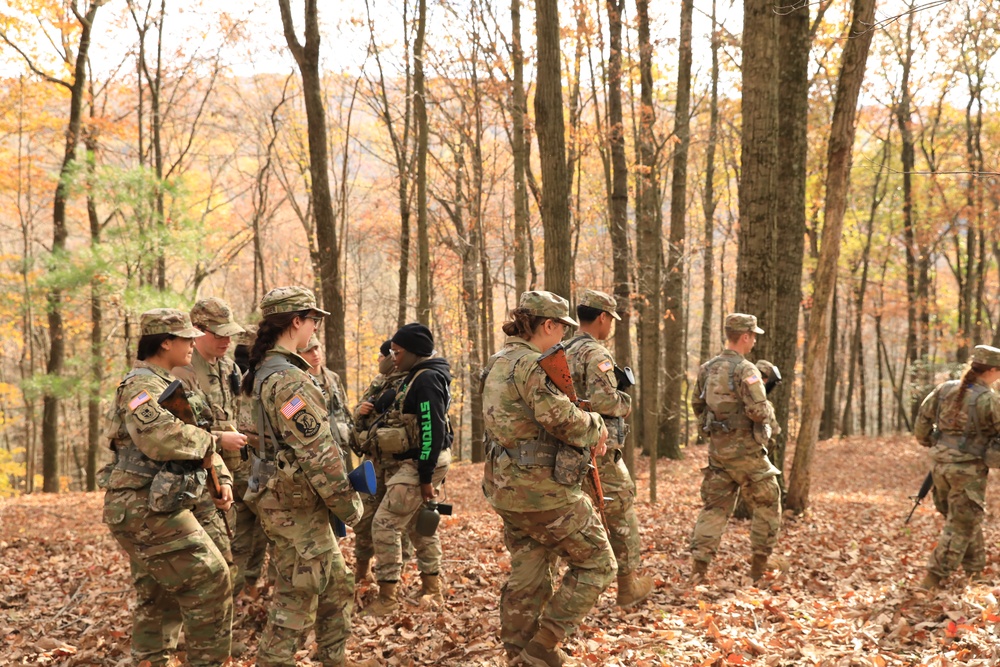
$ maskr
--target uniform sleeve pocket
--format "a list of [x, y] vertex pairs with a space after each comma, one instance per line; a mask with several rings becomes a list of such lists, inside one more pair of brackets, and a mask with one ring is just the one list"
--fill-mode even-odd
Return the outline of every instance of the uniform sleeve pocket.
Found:
[[112, 503], [104, 505], [103, 514], [103, 522], [108, 525], [116, 525], [122, 523], [124, 520], [126, 515], [127, 509], [125, 505], [120, 503]]

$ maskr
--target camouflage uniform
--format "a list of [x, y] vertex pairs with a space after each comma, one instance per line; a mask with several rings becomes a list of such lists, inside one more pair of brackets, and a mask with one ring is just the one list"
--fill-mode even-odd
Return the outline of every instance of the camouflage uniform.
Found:
[[[212, 432], [217, 435], [227, 431], [238, 431], [237, 419], [240, 381], [243, 377], [232, 358], [224, 356], [211, 363], [206, 360], [196, 348], [193, 352], [191, 365], [173, 369], [173, 375], [182, 381], [187, 390], [200, 392], [209, 407], [212, 419]], [[234, 596], [243, 589], [249, 568], [247, 563], [257, 563], [250, 583], [256, 580], [266, 544], [266, 540], [257, 517], [244, 502], [250, 471], [249, 460], [244, 460], [241, 452], [225, 450], [218, 446], [217, 451], [233, 475], [234, 481], [234, 503], [228, 517], [233, 531], [232, 550], [235, 564], [233, 582]], [[191, 311], [191, 320], [196, 327], [218, 337], [230, 337], [245, 332], [234, 320], [232, 312], [228, 305], [216, 297], [197, 301]]]
[[[600, 415], [579, 410], [558, 390], [537, 363], [541, 350], [520, 337], [508, 337], [502, 350], [489, 360], [482, 386], [487, 458], [484, 468], [483, 489], [487, 499], [504, 522], [504, 540], [511, 557], [511, 573], [501, 593], [501, 638], [510, 655], [545, 634], [551, 647], [574, 631], [618, 572], [606, 532], [580, 482], [565, 484], [557, 482], [553, 475], [557, 451], [569, 443], [586, 451], [599, 444], [603, 422]], [[568, 302], [552, 293], [535, 291], [522, 294], [520, 305], [534, 313], [576, 325], [568, 315]], [[569, 566], [557, 591], [553, 585], [559, 557]]]
[[[385, 496], [387, 478], [381, 456], [376, 443], [376, 434], [372, 427], [385, 412], [379, 413], [377, 408], [367, 415], [361, 415], [356, 408], [353, 420], [354, 437], [366, 459], [371, 461], [376, 474], [377, 490], [376, 495], [363, 495], [364, 514], [360, 522], [354, 527], [355, 537], [355, 558], [358, 563], [368, 563], [374, 556], [374, 548], [372, 538], [372, 523], [375, 513]], [[378, 407], [389, 398], [394, 396], [408, 373], [396, 371], [386, 375], [378, 374], [358, 403], [371, 402]], [[408, 561], [413, 552], [408, 533], [401, 535], [403, 562]]]
[[[750, 535], [753, 556], [765, 561], [776, 543], [781, 518], [780, 493], [776, 477], [780, 473], [768, 459], [766, 445], [770, 437], [769, 427], [774, 418], [773, 407], [767, 399], [763, 381], [757, 367], [736, 351], [727, 349], [700, 367], [692, 407], [704, 430], [710, 434], [708, 466], [704, 468], [701, 495], [704, 504], [696, 522], [690, 546], [694, 561], [708, 564], [715, 554], [737, 498], [741, 494], [753, 512]], [[726, 317], [726, 329], [764, 333], [756, 326], [756, 318], [750, 315], [732, 314]]]
[[[274, 346], [255, 370], [254, 393], [260, 437], [258, 456], [254, 456], [247, 500], [257, 508], [264, 530], [274, 544], [273, 556], [276, 573], [275, 593], [258, 649], [257, 665], [294, 665], [299, 641], [315, 625], [318, 661], [326, 665], [343, 665], [353, 603], [353, 578], [342, 557], [331, 524], [331, 513], [348, 525], [354, 525], [362, 514], [361, 498], [351, 488], [339, 450], [330, 431], [325, 398], [308, 371], [308, 363], [290, 350]], [[303, 287], [276, 288], [263, 297], [260, 308], [265, 319], [272, 314], [310, 310], [321, 313], [311, 292]]]
[[[346, 391], [339, 375], [325, 366], [321, 366], [319, 374], [313, 376], [321, 389], [327, 402], [327, 408], [331, 426], [331, 432], [341, 449], [342, 455], [346, 462], [351, 463], [350, 435], [353, 425], [353, 418], [347, 406], [347, 398]], [[314, 334], [306, 347], [299, 350], [300, 353], [307, 352], [321, 345], [318, 337]]]
[[[933, 464], [933, 495], [936, 508], [946, 517], [946, 523], [928, 564], [928, 570], [940, 580], [948, 576], [961, 565], [967, 574], [975, 577], [985, 568], [986, 556], [982, 529], [988, 469], [982, 457], [988, 441], [1000, 434], [1000, 396], [978, 379], [967, 386], [960, 397], [961, 381], [951, 381], [940, 384], [921, 403], [913, 433], [920, 444], [929, 448]], [[1000, 366], [1000, 350], [979, 345], [974, 352], [974, 361]]]
[[[138, 360], [119, 386], [110, 414], [110, 425], [105, 434], [115, 452], [115, 460], [102, 471], [102, 487], [106, 489], [103, 518], [114, 538], [129, 555], [131, 574], [137, 597], [133, 620], [131, 653], [135, 664], [165, 665], [176, 646], [182, 625], [185, 631], [187, 658], [194, 667], [222, 664], [230, 654], [232, 616], [231, 581], [225, 553], [229, 547], [220, 518], [205, 490], [205, 474], [200, 470], [203, 457], [212, 451], [214, 438], [200, 427], [185, 424], [157, 404], [157, 398], [173, 379], [164, 368]], [[169, 333], [185, 338], [200, 336], [184, 312], [168, 309], [155, 309], [142, 314], [142, 335]], [[221, 458], [214, 456], [222, 484], [232, 484]], [[201, 514], [204, 526], [195, 515], [196, 510]]]

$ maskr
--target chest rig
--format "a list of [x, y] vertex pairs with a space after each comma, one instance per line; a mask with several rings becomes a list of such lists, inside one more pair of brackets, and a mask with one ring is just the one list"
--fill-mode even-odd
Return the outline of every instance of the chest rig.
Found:
[[708, 363], [705, 369], [706, 380], [702, 395], [708, 407], [703, 425], [703, 431], [712, 434], [722, 434], [743, 429], [751, 429], [754, 423], [745, 415], [745, 406], [737, 391], [737, 378], [738, 362], [720, 355]]

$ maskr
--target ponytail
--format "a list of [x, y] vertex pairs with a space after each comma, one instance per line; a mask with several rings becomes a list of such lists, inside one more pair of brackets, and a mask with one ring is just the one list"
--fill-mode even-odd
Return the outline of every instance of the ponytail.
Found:
[[502, 325], [502, 332], [508, 336], [517, 336], [527, 340], [531, 338], [537, 328], [549, 318], [532, 314], [530, 310], [518, 307], [510, 312], [510, 319]]
[[983, 374], [997, 367], [976, 362], [972, 362], [964, 372], [961, 378], [958, 392], [956, 395], [956, 400], [958, 404], [962, 403], [969, 387]]
[[306, 310], [272, 314], [264, 318], [259, 324], [256, 339], [249, 352], [249, 367], [243, 378], [241, 389], [242, 393], [247, 396], [252, 396], [256, 372], [268, 351], [273, 349], [278, 339], [291, 325], [295, 317], [306, 317], [311, 310]]

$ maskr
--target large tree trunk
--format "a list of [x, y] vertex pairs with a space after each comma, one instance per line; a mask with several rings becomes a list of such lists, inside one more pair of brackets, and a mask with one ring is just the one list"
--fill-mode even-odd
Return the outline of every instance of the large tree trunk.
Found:
[[[633, 362], [631, 339], [632, 302], [632, 279], [631, 252], [628, 229], [628, 169], [626, 157], [622, 94], [622, 18], [625, 8], [625, 0], [606, 0], [609, 19], [608, 104], [608, 140], [612, 175], [609, 200], [609, 233], [611, 241], [614, 285], [614, 292], [621, 321], [616, 325], [614, 337], [615, 357], [620, 366], [631, 366]], [[635, 471], [635, 437], [626, 440], [624, 455], [626, 465], [634, 477]]]
[[[742, 100], [741, 171], [739, 187], [739, 252], [735, 306], [737, 311], [756, 315], [766, 331], [773, 332], [776, 298], [776, 229], [778, 161], [778, 115], [779, 67], [777, 35], [777, 15], [770, 0], [744, 0], [744, 18], [742, 74], [743, 79]], [[772, 336], [762, 336], [755, 350], [757, 358], [771, 358]]]
[[639, 381], [642, 430], [650, 456], [650, 501], [655, 503], [657, 496], [656, 460], [657, 456], [656, 435], [658, 431], [658, 402], [660, 367], [659, 343], [662, 314], [660, 298], [662, 274], [661, 270], [663, 253], [659, 201], [659, 181], [656, 156], [655, 113], [653, 103], [652, 50], [649, 25], [648, 0], [636, 0], [640, 57], [640, 86], [641, 104], [639, 116], [639, 164], [636, 175], [637, 267], [639, 326]]
[[320, 41], [317, 0], [304, 0], [304, 45], [300, 43], [296, 34], [288, 0], [278, 0], [286, 42], [300, 70], [303, 85], [310, 159], [311, 196], [316, 224], [316, 237], [319, 253], [322, 259], [320, 276], [323, 304], [332, 314], [324, 319], [327, 365], [347, 383], [344, 308], [341, 275], [340, 249], [329, 181], [326, 122], [322, 96], [319, 47]]
[[567, 298], [571, 297], [571, 242], [569, 210], [568, 170], [566, 156], [562, 93], [559, 16], [557, 0], [536, 0], [537, 82], [534, 105], [542, 178], [541, 209], [544, 234], [544, 277], [545, 289]]
[[527, 156], [525, 137], [525, 120], [527, 113], [527, 106], [524, 89], [524, 58], [521, 37], [520, 15], [521, 7], [520, 0], [511, 0], [513, 80], [510, 109], [512, 125], [512, 149], [514, 180], [514, 266], [515, 290], [518, 296], [528, 289], [529, 219], [525, 163]]
[[[85, 14], [76, 14], [82, 28], [73, 71], [74, 80], [70, 88], [70, 113], [65, 135], [65, 150], [53, 204], [53, 223], [52, 260], [56, 266], [63, 261], [68, 235], [66, 214], [68, 179], [76, 154], [81, 129], [83, 100], [87, 78], [86, 74], [93, 22], [97, 11], [103, 2], [95, 0], [89, 6]], [[43, 401], [42, 445], [43, 453], [43, 492], [56, 492], [60, 491], [59, 471], [59, 455], [60, 445], [59, 430], [60, 398], [54, 389], [45, 393]], [[63, 289], [57, 284], [49, 290], [47, 297], [48, 313], [49, 353], [46, 371], [50, 379], [57, 385], [63, 369], [65, 360], [65, 337], [63, 315]]]
[[822, 406], [821, 388], [825, 381], [827, 347], [830, 343], [829, 337], [830, 313], [836, 278], [844, 216], [849, 185], [858, 97], [864, 77], [866, 63], [872, 38], [875, 0], [854, 0], [851, 27], [843, 51], [832, 120], [828, 151], [823, 239], [814, 287], [814, 306], [809, 322], [802, 410], [802, 424], [797, 439], [786, 504], [792, 511], [803, 512], [808, 504], [811, 465], [819, 428]]
[[687, 367], [686, 346], [679, 343], [686, 338], [686, 319], [684, 315], [684, 281], [683, 262], [686, 227], [685, 220], [687, 210], [687, 166], [690, 141], [690, 91], [691, 85], [693, 0], [682, 0], [674, 126], [675, 143], [672, 168], [670, 226], [664, 293], [664, 334], [665, 342], [663, 412], [658, 440], [660, 451], [670, 459], [681, 458], [681, 429], [682, 399], [681, 390]]
[[427, 325], [431, 325], [431, 302], [430, 259], [427, 204], [427, 171], [428, 129], [424, 69], [424, 51], [426, 27], [426, 0], [418, 0], [417, 32], [414, 43], [414, 92], [413, 105], [417, 134], [416, 160], [417, 164], [416, 183], [417, 205], [418, 271], [417, 282], [417, 320]]

